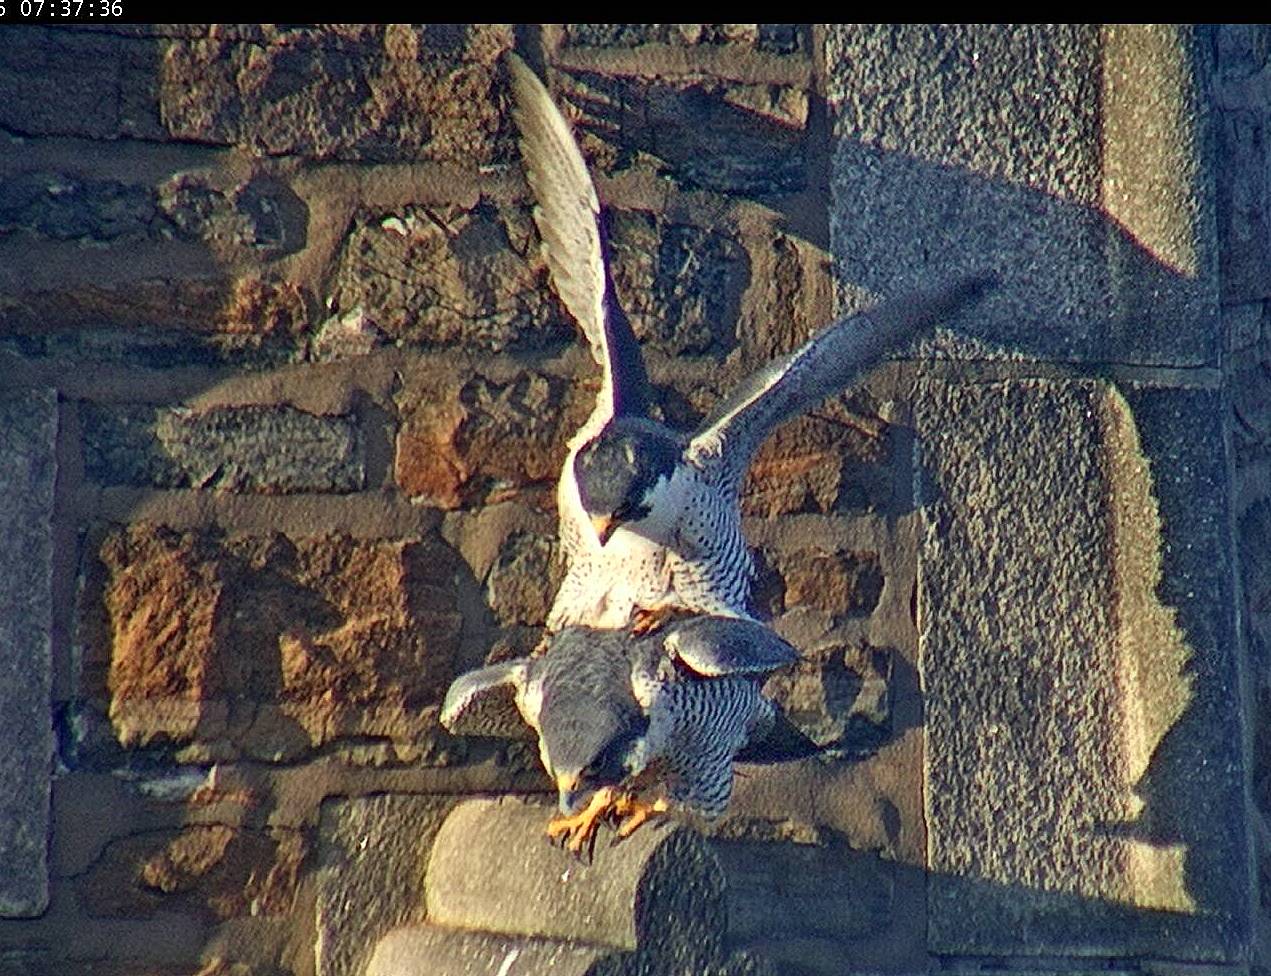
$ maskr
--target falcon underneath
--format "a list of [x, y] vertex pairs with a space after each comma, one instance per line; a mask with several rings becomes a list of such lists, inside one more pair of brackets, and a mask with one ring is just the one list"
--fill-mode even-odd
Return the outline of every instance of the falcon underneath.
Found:
[[764, 677], [797, 659], [795, 650], [768, 628], [754, 621], [726, 617], [694, 616], [673, 620], [655, 634], [570, 627], [553, 636], [545, 655], [495, 664], [461, 675], [450, 687], [440, 716], [444, 726], [459, 734], [508, 734], [506, 715], [512, 705], [537, 736], [542, 763], [557, 787], [559, 814], [548, 826], [549, 837], [563, 837], [576, 853], [591, 839], [600, 820], [610, 815], [623, 819], [618, 834], [625, 837], [650, 816], [678, 805], [711, 818], [725, 811], [732, 793], [732, 760], [739, 751], [764, 739], [777, 723], [777, 707], [760, 692]]

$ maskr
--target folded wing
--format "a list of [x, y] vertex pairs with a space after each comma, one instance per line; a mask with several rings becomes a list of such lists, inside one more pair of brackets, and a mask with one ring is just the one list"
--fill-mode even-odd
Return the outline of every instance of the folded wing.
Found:
[[709, 677], [731, 675], [761, 677], [798, 660], [797, 651], [767, 626], [754, 620], [717, 616], [699, 616], [685, 622], [670, 624], [662, 644], [667, 652], [697, 674]]

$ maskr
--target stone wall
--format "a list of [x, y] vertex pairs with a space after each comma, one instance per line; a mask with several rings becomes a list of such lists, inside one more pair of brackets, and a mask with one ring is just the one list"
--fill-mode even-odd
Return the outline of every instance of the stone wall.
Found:
[[757, 458], [742, 502], [761, 568], [759, 603], [804, 655], [772, 688], [826, 754], [800, 763], [743, 769], [732, 811], [709, 831], [727, 883], [730, 944], [797, 974], [1002, 966], [1042, 971], [1268, 967], [1264, 905], [1248, 893], [1271, 873], [1265, 731], [1271, 727], [1269, 235], [1271, 35], [1265, 28], [864, 29], [766, 25], [596, 25], [569, 27], [3, 29], [0, 39], [0, 509], [9, 542], [0, 573], [0, 727], [17, 746], [0, 763], [0, 972], [354, 976], [392, 926], [425, 919], [430, 842], [462, 796], [546, 791], [532, 747], [449, 738], [436, 724], [439, 696], [457, 671], [532, 647], [558, 579], [552, 490], [566, 437], [586, 411], [598, 378], [545, 278], [515, 144], [501, 55], [514, 46], [540, 65], [575, 119], [601, 195], [614, 209], [614, 273], [670, 420], [691, 424], [744, 373], [831, 319], [931, 275], [991, 265], [1005, 281], [983, 310], [875, 372], [864, 388], [784, 427]]

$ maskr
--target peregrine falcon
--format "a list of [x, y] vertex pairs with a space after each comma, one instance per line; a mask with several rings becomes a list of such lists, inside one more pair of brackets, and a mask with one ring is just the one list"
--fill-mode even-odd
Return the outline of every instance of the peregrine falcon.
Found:
[[[678, 616], [656, 634], [636, 635], [628, 631], [568, 627], [553, 636], [545, 654], [491, 665], [463, 674], [451, 684], [441, 711], [441, 723], [455, 734], [516, 735], [506, 721], [512, 705], [537, 736], [542, 763], [557, 787], [559, 815], [547, 826], [550, 838], [564, 838], [572, 850], [579, 852], [592, 836], [600, 819], [611, 814], [623, 819], [617, 833], [624, 838], [651, 815], [666, 811], [672, 802], [711, 818], [723, 813], [731, 796], [733, 758], [739, 751], [764, 739], [777, 723], [777, 707], [760, 692], [764, 677], [797, 659], [795, 650], [766, 626], [747, 619], [699, 616]], [[665, 791], [648, 803], [639, 796], [656, 786]]]
[[678, 432], [652, 419], [646, 371], [635, 336], [616, 299], [605, 255], [605, 216], [569, 125], [534, 72], [514, 54], [508, 56], [522, 156], [537, 204], [534, 214], [554, 289], [583, 332], [603, 377], [594, 412], [570, 440], [557, 491], [561, 543], [568, 569], [547, 618], [549, 631], [573, 624], [607, 628], [626, 627], [634, 612], [642, 628], [661, 611], [679, 608], [710, 614], [749, 616], [752, 562], [742, 531], [738, 495], [752, 455], [774, 429], [860, 379], [869, 368], [920, 331], [972, 302], [991, 282], [991, 275], [974, 275], [878, 305], [870, 311], [832, 324], [798, 349], [751, 375], [693, 432]]

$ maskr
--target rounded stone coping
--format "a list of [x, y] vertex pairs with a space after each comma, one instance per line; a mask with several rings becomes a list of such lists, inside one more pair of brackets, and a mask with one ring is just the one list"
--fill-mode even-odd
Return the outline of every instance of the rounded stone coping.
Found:
[[426, 905], [431, 924], [513, 935], [550, 938], [692, 958], [718, 958], [726, 930], [723, 872], [712, 850], [696, 832], [675, 823], [650, 823], [616, 845], [612, 831], [601, 829], [591, 864], [549, 844], [544, 829], [554, 810], [546, 805], [506, 798], [466, 800], [453, 810], [437, 834], [426, 875]]
[[466, 932], [429, 925], [415, 925], [394, 929], [379, 942], [367, 966], [365, 976], [512, 976], [519, 973], [551, 973], [555, 976], [588, 976], [597, 972], [596, 963], [615, 954], [609, 947], [587, 946], [551, 940], [510, 937], [481, 932]]

